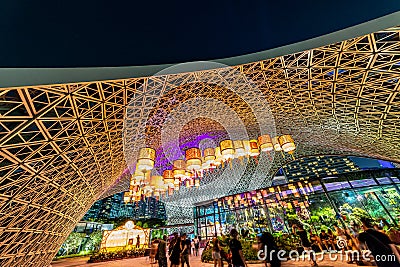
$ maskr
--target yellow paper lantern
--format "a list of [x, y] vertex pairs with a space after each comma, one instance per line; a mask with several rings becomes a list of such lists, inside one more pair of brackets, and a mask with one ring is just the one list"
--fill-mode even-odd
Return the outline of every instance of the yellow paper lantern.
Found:
[[201, 186], [200, 185], [200, 179], [199, 178], [195, 178], [194, 180], [196, 188], [197, 187]]
[[261, 151], [265, 152], [274, 150], [273, 149], [273, 144], [270, 135], [266, 134], [258, 137], [258, 143]]
[[280, 137], [273, 137], [272, 140], [273, 146], [275, 151], [278, 151], [276, 152], [282, 151], [282, 148], [280, 144], [278, 138]]
[[147, 148], [141, 148], [139, 152], [139, 157], [137, 163], [137, 169], [143, 172], [149, 171], [153, 169], [154, 165], [155, 155], [155, 150], [151, 148], [145, 147]]
[[124, 197], [123, 198], [125, 203], [126, 203], [130, 202], [130, 198], [131, 198], [130, 192], [124, 192]]
[[205, 170], [211, 168], [211, 164], [204, 159], [204, 156], [202, 159], [202, 169]]
[[249, 155], [253, 157], [257, 157], [258, 156], [260, 152], [259, 152], [257, 140], [251, 140], [249, 141], [250, 145], [250, 153]]
[[215, 158], [214, 165], [219, 166], [217, 165], [221, 165], [224, 161], [224, 160], [221, 153], [220, 147], [216, 147], [215, 150]]
[[172, 185], [173, 186], [168, 186], [168, 195], [171, 196], [173, 195], [174, 190], [174, 186]]
[[174, 175], [172, 170], [164, 170], [163, 175], [164, 183], [167, 184], [173, 184], [174, 182]]
[[180, 180], [184, 178], [185, 177], [186, 163], [184, 160], [178, 159], [173, 162], [173, 172], [175, 180], [175, 182], [177, 178], [178, 179]]
[[190, 148], [185, 151], [186, 158], [186, 169], [189, 170], [200, 170], [201, 168], [202, 163], [201, 160], [201, 152], [199, 148]]
[[150, 186], [155, 190], [160, 190], [163, 186], [164, 182], [163, 184], [163, 177], [161, 176], [152, 176], [151, 179]]
[[283, 151], [288, 153], [289, 152], [294, 151], [296, 148], [294, 141], [290, 135], [283, 135], [279, 137], [279, 142], [281, 146]]
[[[203, 152], [203, 165], [205, 162], [205, 166], [210, 166], [210, 168], [213, 163], [214, 165], [215, 156], [215, 152], [214, 148], [206, 148]], [[203, 168], [204, 170], [204, 167]]]
[[242, 157], [246, 156], [246, 153], [243, 142], [242, 140], [237, 140], [233, 141], [235, 152], [235, 157], [239, 158]]
[[246, 156], [249, 156], [251, 154], [250, 149], [251, 151], [250, 142], [249, 140], [243, 140], [243, 142], [242, 140]]
[[144, 180], [145, 176], [145, 174], [136, 167], [135, 171], [133, 175], [133, 179], [137, 181], [139, 183]]
[[234, 158], [235, 152], [232, 140], [224, 140], [220, 142], [220, 147], [222, 156], [225, 160], [229, 160]]

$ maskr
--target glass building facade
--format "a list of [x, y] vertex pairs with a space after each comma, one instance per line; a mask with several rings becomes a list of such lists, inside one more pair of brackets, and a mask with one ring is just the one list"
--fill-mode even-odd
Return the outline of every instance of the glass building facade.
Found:
[[400, 208], [398, 204], [400, 199], [400, 169], [381, 169], [379, 170], [369, 170], [346, 173], [307, 180], [301, 179], [285, 184], [273, 186], [258, 190], [228, 196], [206, 203], [200, 203], [194, 208], [196, 233], [203, 238], [209, 238], [215, 235], [226, 234], [232, 227], [254, 235], [265, 230], [272, 232], [290, 233], [290, 228], [293, 223], [300, 222], [315, 231], [326, 228], [332, 228], [335, 223], [347, 228], [353, 221], [358, 222], [361, 217], [369, 217], [382, 224], [398, 224], [400, 220]]
[[88, 221], [103, 221], [112, 220], [120, 218], [124, 218], [134, 220], [149, 220], [153, 219], [166, 220], [166, 215], [165, 206], [163, 202], [159, 201], [154, 198], [148, 198], [146, 201], [142, 200], [137, 202], [126, 204], [123, 201], [123, 192], [121, 192], [100, 200], [96, 201], [88, 211], [83, 218], [83, 220]]

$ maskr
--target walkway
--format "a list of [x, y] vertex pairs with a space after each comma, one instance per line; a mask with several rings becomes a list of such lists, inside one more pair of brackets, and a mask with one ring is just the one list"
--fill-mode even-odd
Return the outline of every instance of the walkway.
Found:
[[[77, 258], [63, 259], [52, 262], [51, 266], [54, 267], [143, 267], [141, 266], [150, 267], [152, 266], [148, 263], [147, 257], [139, 258], [128, 259], [113, 261], [98, 263], [87, 263], [88, 257], [84, 257], [82, 258]], [[347, 264], [341, 261], [331, 261], [325, 257], [325, 261], [319, 262], [319, 267], [336, 267], [357, 266], [354, 264]], [[191, 267], [213, 267], [213, 264], [207, 263], [203, 263], [200, 261], [200, 257], [191, 257], [190, 259]], [[282, 264], [282, 267], [296, 266], [297, 267], [308, 267], [311, 265], [307, 262], [286, 262]], [[249, 267], [264, 267], [264, 264], [249, 264]], [[153, 267], [158, 267], [158, 265], [153, 264]], [[225, 263], [224, 266], [228, 266]]]

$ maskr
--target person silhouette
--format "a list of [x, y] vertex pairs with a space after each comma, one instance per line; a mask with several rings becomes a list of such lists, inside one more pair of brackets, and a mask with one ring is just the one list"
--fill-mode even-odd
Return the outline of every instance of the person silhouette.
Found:
[[138, 234], [136, 238], [137, 239], [136, 244], [136, 248], [139, 248], [140, 246], [140, 237]]

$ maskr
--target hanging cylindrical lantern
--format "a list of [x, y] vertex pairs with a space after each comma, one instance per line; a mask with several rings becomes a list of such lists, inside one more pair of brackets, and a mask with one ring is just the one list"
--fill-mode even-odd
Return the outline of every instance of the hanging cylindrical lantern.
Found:
[[130, 191], [129, 191], [131, 195], [132, 195], [139, 190], [139, 185], [130, 185]]
[[279, 137], [279, 142], [281, 146], [283, 151], [288, 153], [295, 150], [296, 148], [294, 141], [290, 135], [283, 135]]
[[172, 184], [173, 185], [169, 185], [168, 188], [168, 196], [172, 196], [174, 191], [174, 185]]
[[136, 192], [135, 199], [136, 201], [140, 201], [142, 197], [142, 192], [143, 191], [139, 190]]
[[272, 140], [273, 146], [275, 151], [280, 152], [278, 151], [282, 151], [282, 148], [280, 144], [278, 139], [279, 139], [278, 135], [277, 137], [273, 137]]
[[251, 140], [249, 141], [250, 147], [250, 153], [249, 155], [253, 157], [257, 157], [259, 154], [259, 152], [257, 140]]
[[141, 185], [149, 185], [151, 181], [150, 172], [147, 172], [144, 177], [142, 181], [141, 180]]
[[161, 188], [162, 187], [164, 183], [163, 182], [163, 177], [161, 176], [152, 176], [151, 179], [150, 186], [151, 186], [153, 190], [157, 190]]
[[178, 180], [176, 179], [174, 183], [174, 189], [175, 191], [179, 191], [181, 184], [180, 180]]
[[195, 187], [199, 187], [200, 185], [200, 180], [197, 176], [194, 180], [194, 183]]
[[130, 192], [124, 192], [124, 197], [123, 198], [125, 203], [129, 203], [131, 199], [131, 196]]
[[205, 170], [210, 169], [211, 167], [211, 166], [210, 162], [207, 162], [203, 156], [202, 159], [202, 169]]
[[220, 147], [219, 146], [215, 148], [215, 156], [214, 165], [219, 166], [217, 165], [221, 165], [224, 161], [224, 160], [221, 153]]
[[155, 191], [154, 194], [154, 198], [155, 196], [156, 200], [159, 200], [160, 196], [160, 192], [159, 191]]
[[232, 140], [227, 139], [229, 140], [224, 140], [220, 142], [220, 146], [222, 157], [226, 160], [230, 160], [234, 158], [235, 152]]
[[186, 163], [185, 160], [178, 159], [173, 162], [173, 172], [175, 180], [175, 184], [177, 184], [176, 180], [177, 181], [178, 180], [180, 181], [185, 178]]
[[137, 181], [139, 184], [144, 180], [145, 176], [145, 174], [136, 167], [135, 171], [133, 175], [133, 179]]
[[174, 182], [174, 175], [172, 170], [164, 170], [163, 175], [164, 183], [170, 185], [168, 184], [173, 184]]
[[166, 184], [164, 184], [163, 190], [161, 192], [162, 196], [165, 197], [168, 195], [169, 186]]
[[206, 163], [206, 166], [210, 166], [210, 168], [213, 163], [214, 165], [215, 155], [215, 149], [213, 148], [206, 148], [205, 150], [204, 148], [203, 155], [204, 159], [203, 160], [203, 164]]
[[242, 141], [243, 143], [244, 149], [247, 157], [250, 156], [250, 155], [251, 151], [250, 153], [251, 148], [250, 145], [250, 141], [248, 140], [244, 140]]
[[139, 171], [146, 172], [152, 170], [154, 166], [155, 155], [155, 151], [153, 148], [149, 148], [147, 147], [145, 148], [141, 148], [139, 152], [139, 156], [136, 167]]
[[193, 175], [193, 173], [189, 171], [186, 171], [185, 174], [185, 179], [190, 179]]
[[236, 140], [234, 141], [233, 141], [235, 152], [235, 157], [238, 158], [246, 156], [246, 153], [243, 142], [242, 140]]
[[135, 186], [140, 184], [140, 181], [137, 180], [132, 176], [130, 180], [130, 184], [131, 186]]
[[201, 152], [199, 148], [190, 148], [185, 151], [186, 158], [186, 169], [191, 171], [194, 170], [200, 170], [201, 168], [202, 163], [201, 160]]
[[143, 187], [143, 192], [146, 197], [150, 197], [152, 194], [154, 190], [153, 189], [151, 185], [149, 184]]
[[258, 137], [258, 143], [261, 151], [265, 152], [272, 151], [273, 149], [273, 144], [270, 135], [266, 134]]

